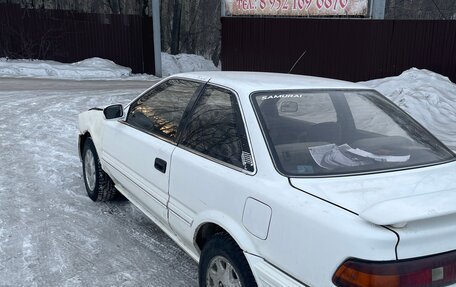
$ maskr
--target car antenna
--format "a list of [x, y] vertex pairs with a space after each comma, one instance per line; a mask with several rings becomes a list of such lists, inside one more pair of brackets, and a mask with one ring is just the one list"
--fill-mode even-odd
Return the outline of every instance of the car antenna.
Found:
[[288, 70], [288, 74], [290, 74], [297, 64], [306, 53], [307, 51], [306, 49], [300, 56], [297, 60], [293, 65], [289, 71]]

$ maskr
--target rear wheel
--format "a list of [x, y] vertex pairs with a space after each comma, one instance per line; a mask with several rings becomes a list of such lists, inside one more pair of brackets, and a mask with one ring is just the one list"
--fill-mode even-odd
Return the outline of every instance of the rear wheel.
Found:
[[204, 287], [244, 287], [257, 286], [254, 278], [247, 261], [242, 251], [231, 237], [225, 234], [217, 234], [203, 247], [199, 265], [199, 286]]
[[93, 201], [107, 201], [112, 199], [116, 195], [116, 191], [114, 187], [114, 184], [107, 174], [102, 170], [100, 161], [94, 145], [92, 140], [90, 137], [85, 140], [84, 147], [82, 156], [83, 162], [83, 173], [85, 185], [88, 195]]

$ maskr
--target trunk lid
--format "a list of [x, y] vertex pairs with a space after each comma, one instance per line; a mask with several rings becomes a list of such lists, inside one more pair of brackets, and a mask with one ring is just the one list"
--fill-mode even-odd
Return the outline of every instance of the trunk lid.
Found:
[[365, 220], [377, 225], [391, 225], [399, 228], [410, 222], [456, 214], [456, 162], [432, 166], [398, 171], [361, 175], [350, 175], [337, 177], [315, 178], [291, 178], [290, 182], [292, 186], [357, 214]]

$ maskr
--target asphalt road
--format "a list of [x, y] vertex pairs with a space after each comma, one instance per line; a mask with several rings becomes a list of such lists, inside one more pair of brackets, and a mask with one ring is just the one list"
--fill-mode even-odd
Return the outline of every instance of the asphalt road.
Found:
[[74, 81], [0, 78], [0, 286], [197, 286], [197, 264], [178, 247], [150, 220], [128, 201], [122, 198], [106, 203], [94, 203], [86, 195], [82, 177], [82, 170], [77, 151], [77, 115], [88, 108], [117, 102], [126, 103], [153, 83], [142, 81]]

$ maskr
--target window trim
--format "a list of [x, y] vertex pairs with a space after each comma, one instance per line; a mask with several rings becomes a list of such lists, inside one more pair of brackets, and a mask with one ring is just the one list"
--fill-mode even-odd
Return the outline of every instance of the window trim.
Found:
[[233, 95], [238, 105], [240, 115], [242, 119], [244, 130], [252, 159], [253, 170], [249, 171], [245, 169], [210, 156], [186, 146], [181, 143], [182, 139], [180, 133], [177, 142], [177, 147], [207, 159], [211, 161], [251, 176], [255, 175], [257, 172], [257, 167], [248, 129], [245, 118], [239, 95], [235, 90], [225, 86], [213, 83], [208, 80], [202, 87], [201, 91], [197, 96], [189, 112], [186, 116], [184, 124], [181, 130], [186, 130], [190, 119], [193, 114], [197, 104], [200, 99], [204, 94], [205, 90], [209, 87], [213, 87], [224, 90], [228, 92]]
[[176, 137], [176, 145], [178, 145], [181, 143], [182, 135], [183, 131], [186, 130], [189, 122], [190, 117], [193, 113], [196, 106], [196, 105], [206, 89], [210, 80], [201, 84], [199, 88], [197, 90], [195, 94], [191, 99], [185, 110], [181, 119], [181, 121], [178, 128], [178, 133]]
[[[194, 105], [195, 99], [198, 99], [200, 94], [205, 87], [205, 83], [200, 81], [179, 77], [174, 77], [162, 80], [143, 92], [129, 103], [127, 106], [127, 110], [126, 114], [125, 119], [119, 120], [119, 122], [140, 131], [157, 138], [163, 140], [176, 146], [180, 137], [180, 133], [182, 130], [181, 126], [186, 121], [183, 121], [187, 111], [190, 105]], [[155, 89], [159, 87], [163, 84], [173, 80], [192, 82], [198, 84], [198, 86], [193, 94], [190, 99], [185, 108], [181, 118], [177, 126], [176, 136], [173, 141], [173, 139], [162, 135], [131, 124], [128, 120], [132, 106], [140, 99], [147, 94]]]
[[[259, 90], [251, 92], [249, 96], [249, 99], [254, 111], [254, 113], [259, 124], [263, 139], [267, 147], [270, 158], [276, 171], [281, 175], [288, 178], [328, 178], [341, 177], [376, 174], [421, 168], [445, 164], [456, 161], [456, 152], [453, 151], [442, 142], [432, 133], [410, 115], [399, 107], [391, 100], [374, 89], [367, 89], [363, 88], [359, 89], [354, 88], [323, 88], [321, 89], [295, 89]], [[264, 129], [266, 126], [263, 118], [260, 114], [260, 108], [254, 97], [260, 93], [265, 93], [280, 92], [287, 93], [297, 93], [301, 92], [306, 93], [331, 91], [348, 92], [371, 92], [376, 94], [389, 103], [403, 111], [404, 116], [406, 117], [412, 122], [422, 127], [430, 136], [444, 147], [453, 157], [452, 159], [438, 162], [404, 167], [395, 168], [383, 170], [379, 170], [360, 172], [334, 174], [314, 175], [293, 175], [287, 174], [280, 170], [281, 165], [276, 161], [277, 155], [275, 149], [270, 146], [272, 142], [268, 134]]]
[[142, 92], [130, 101], [125, 107], [128, 111], [125, 113], [123, 114], [127, 115], [129, 110], [130, 110], [132, 104], [145, 94], [150, 91], [157, 87], [163, 83], [168, 81], [171, 80], [184, 80], [191, 81], [196, 83], [200, 83], [201, 84], [205, 82], [200, 80], [195, 79], [182, 77], [176, 76], [171, 76], [166, 78], [165, 78], [157, 82], [151, 86], [147, 88]]
[[169, 138], [164, 137], [160, 135], [153, 133], [149, 131], [133, 125], [123, 120], [122, 120], [118, 122], [134, 129], [139, 131], [156, 138], [164, 141], [173, 145], [177, 145], [176, 142], [173, 141]]

